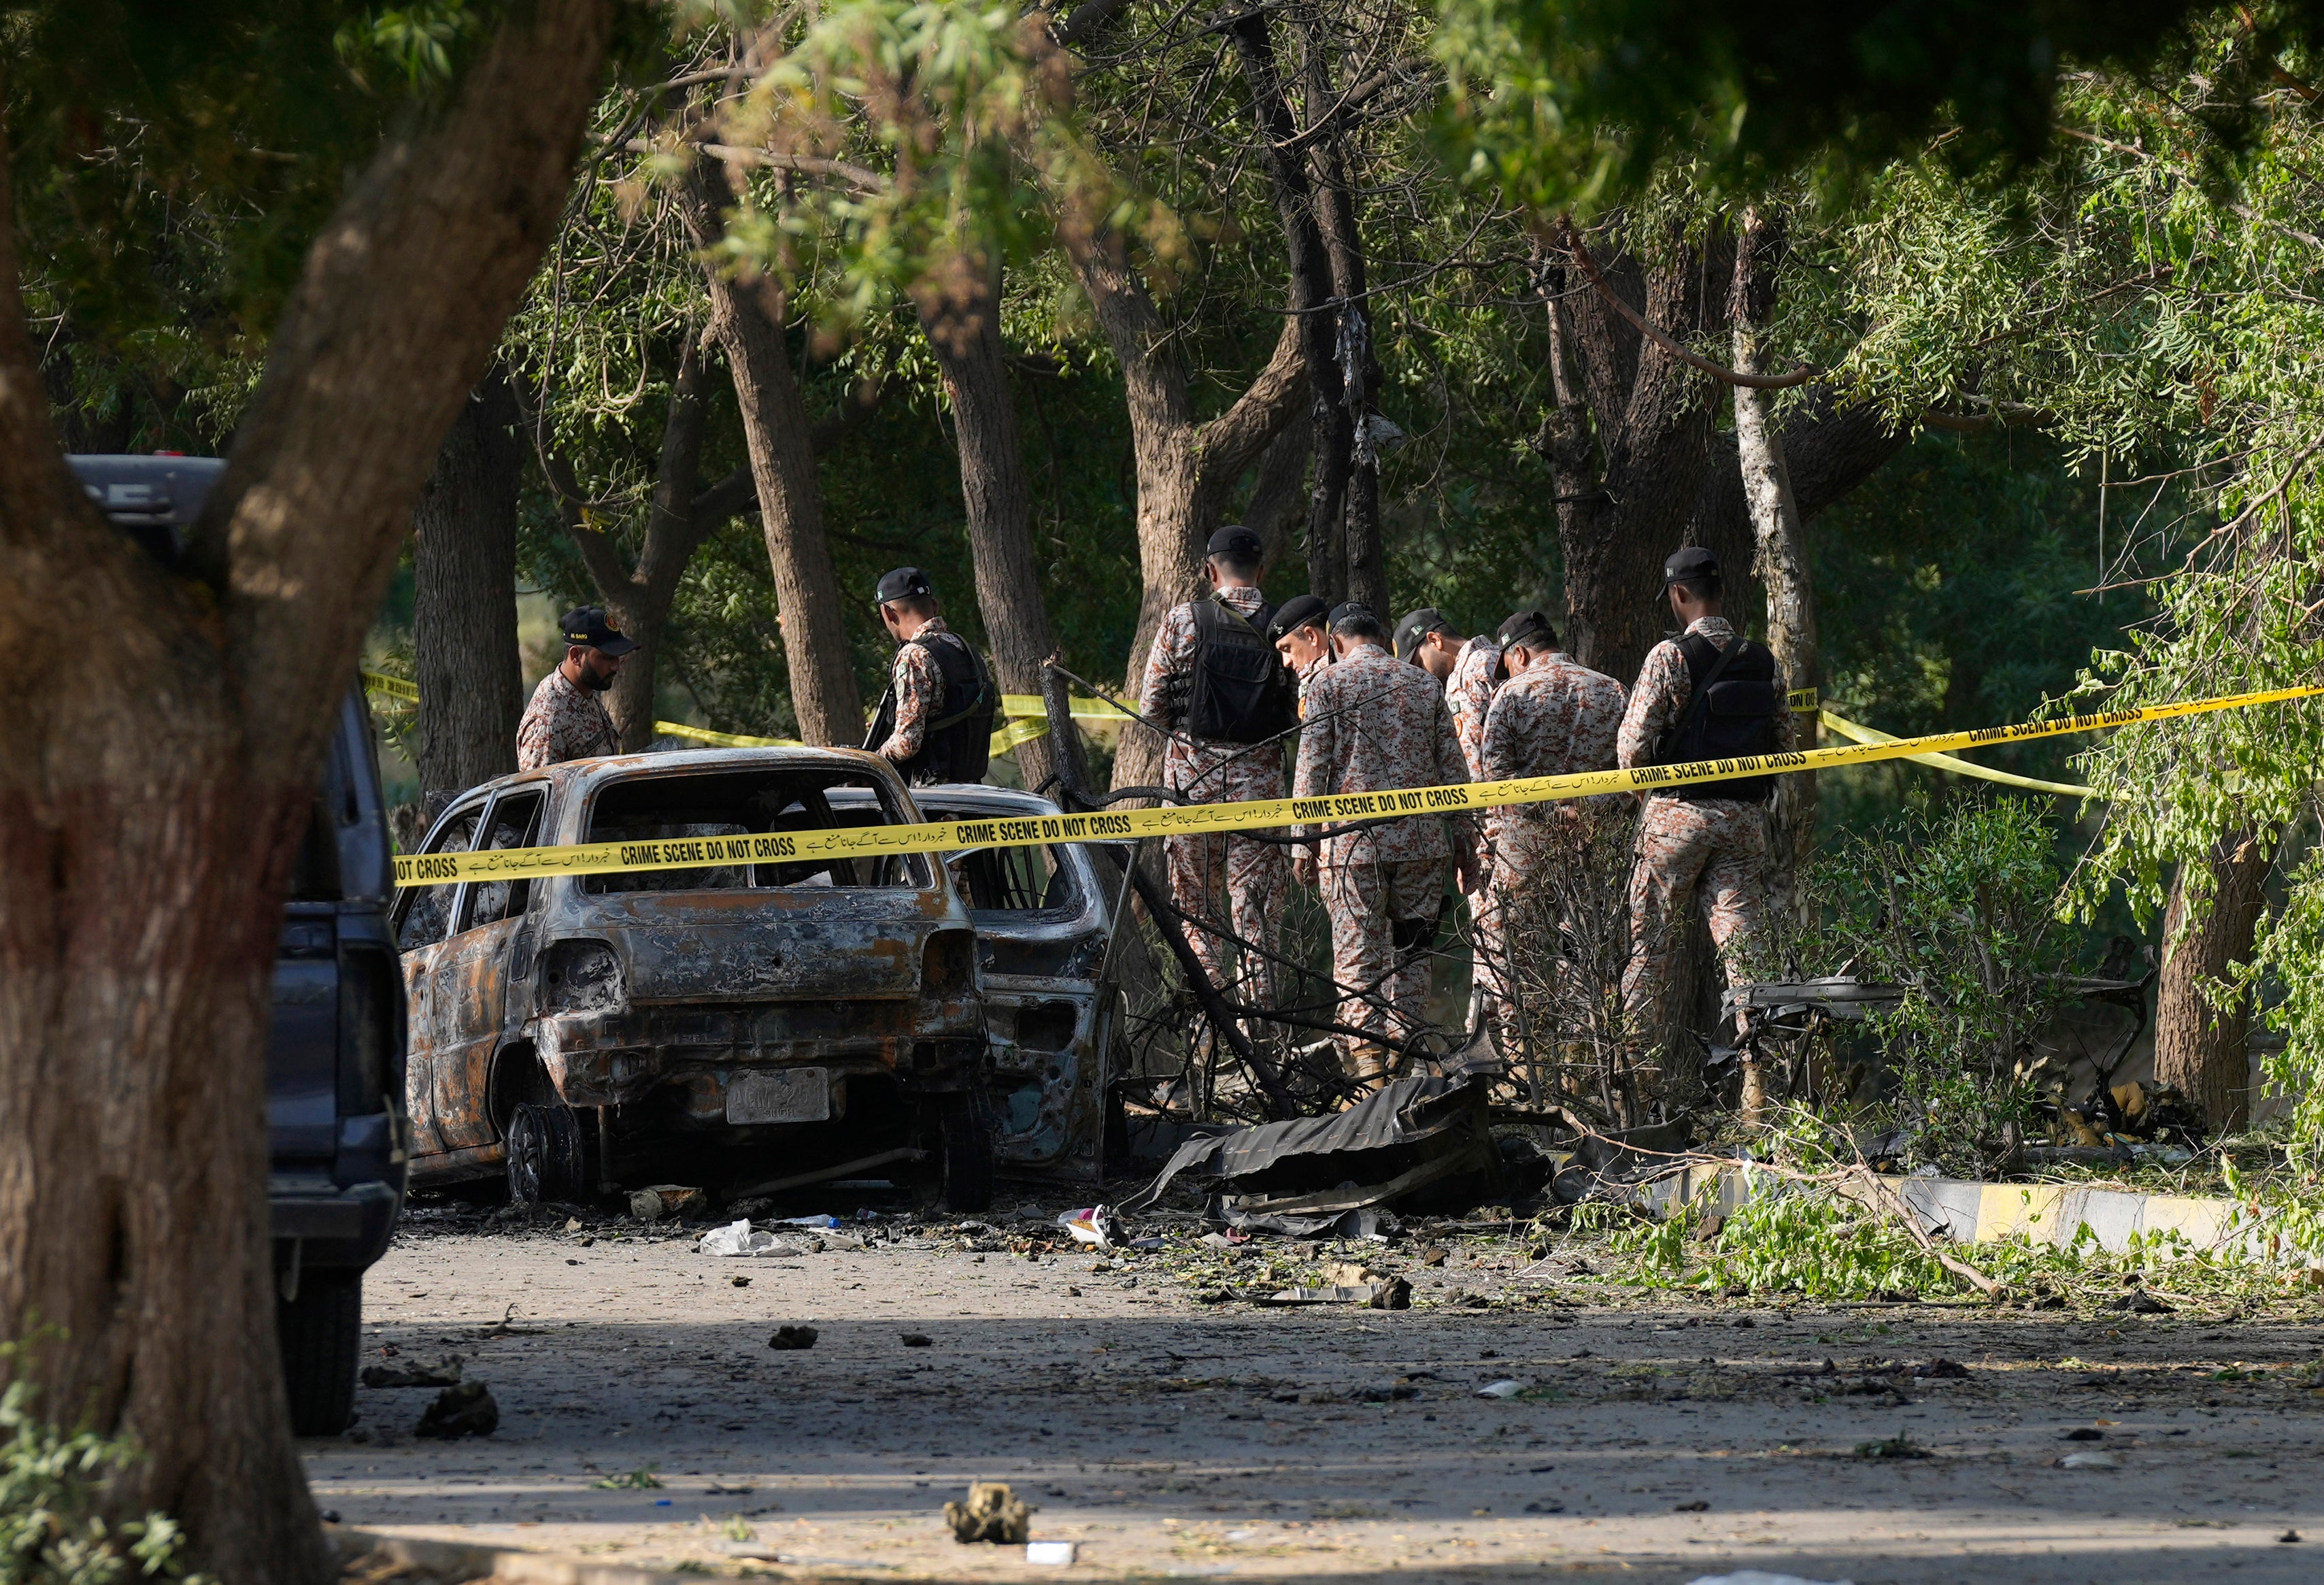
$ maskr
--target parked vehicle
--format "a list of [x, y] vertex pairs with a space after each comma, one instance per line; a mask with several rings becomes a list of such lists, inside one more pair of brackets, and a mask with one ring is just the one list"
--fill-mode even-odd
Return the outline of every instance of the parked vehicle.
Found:
[[[414, 1027], [407, 1092], [413, 1122], [413, 1181], [426, 1185], [502, 1175], [515, 1202], [574, 1201], [666, 1180], [719, 1189], [730, 1199], [846, 1176], [903, 1176], [958, 1211], [989, 1205], [994, 1175], [984, 1013], [978, 991], [976, 934], [944, 867], [923, 854], [483, 881], [407, 890], [394, 917]], [[887, 761], [849, 750], [689, 751], [575, 761], [495, 780], [454, 801], [428, 833], [422, 852], [832, 829], [918, 822], [921, 814]]]
[[[393, 893], [389, 837], [369, 708], [358, 686], [342, 702], [307, 833], [293, 873], [273, 981], [267, 1094], [270, 1147], [269, 1196], [278, 1297], [277, 1327], [294, 1431], [302, 1435], [337, 1434], [351, 1424], [360, 1339], [362, 1276], [389, 1246], [405, 1188], [404, 1000], [387, 920]], [[225, 464], [215, 458], [79, 455], [68, 459], [93, 502], [165, 566], [177, 563], [187, 530]]]
[[[1004, 1172], [1095, 1184], [1102, 1175], [1105, 1109], [1120, 1033], [1123, 998], [1116, 980], [1116, 933], [1128, 880], [1120, 844], [1063, 843], [1039, 846], [978, 846], [945, 855], [978, 938], [980, 978], [992, 1055], [991, 1089], [999, 1158]], [[1061, 813], [1057, 805], [1028, 792], [981, 785], [942, 785], [912, 789], [917, 803], [929, 820], [1005, 820]]]

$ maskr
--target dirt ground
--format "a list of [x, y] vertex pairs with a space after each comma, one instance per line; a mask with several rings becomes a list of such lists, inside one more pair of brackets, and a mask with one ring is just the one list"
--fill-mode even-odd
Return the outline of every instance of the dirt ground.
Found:
[[[1016, 1206], [964, 1230], [861, 1222], [791, 1258], [715, 1258], [669, 1224], [521, 1227], [439, 1212], [412, 1217], [366, 1286], [366, 1363], [404, 1367], [456, 1354], [499, 1403], [497, 1434], [446, 1443], [412, 1437], [430, 1390], [364, 1389], [355, 1432], [303, 1448], [318, 1504], [350, 1525], [726, 1573], [992, 1580], [1204, 1576], [1439, 1579], [1572, 1571], [1661, 1585], [1748, 1569], [1866, 1584], [2184, 1580], [2227, 1570], [2239, 1581], [2324, 1580], [2323, 1327], [2200, 1322], [2181, 1315], [2061, 1316], [1940, 1304], [1784, 1307], [1622, 1298], [1558, 1257], [1536, 1262], [1504, 1239], [1448, 1228], [1342, 1252], [1414, 1281], [1412, 1309], [1269, 1308], [1218, 1297], [1217, 1270], [1263, 1262], [1201, 1247], [1188, 1224], [1160, 1251], [1023, 1257], [1010, 1246], [1057, 1235]], [[1028, 1565], [1023, 1549], [956, 1544], [939, 1511], [973, 1479], [1005, 1480], [1036, 1507], [1033, 1536], [1080, 1544], [1070, 1567]], [[816, 1326], [811, 1350], [770, 1350], [776, 1325]], [[1476, 1396], [1510, 1379], [1517, 1396]]]

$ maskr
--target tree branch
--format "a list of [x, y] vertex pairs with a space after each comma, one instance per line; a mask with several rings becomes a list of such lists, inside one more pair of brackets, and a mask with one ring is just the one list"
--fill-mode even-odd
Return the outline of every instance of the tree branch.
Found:
[[1805, 383], [1825, 372], [1803, 364], [1787, 374], [1769, 376], [1744, 374], [1698, 355], [1639, 314], [1606, 282], [1569, 217], [1561, 216], [1553, 227], [1553, 244], [1569, 253], [1595, 290], [1625, 319], [1666, 353], [1696, 370], [1729, 384], [1754, 389], [1785, 389]]

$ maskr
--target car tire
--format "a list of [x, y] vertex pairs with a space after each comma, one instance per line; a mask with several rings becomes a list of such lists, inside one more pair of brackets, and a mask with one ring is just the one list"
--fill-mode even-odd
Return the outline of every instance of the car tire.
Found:
[[942, 1208], [951, 1212], [978, 1212], [991, 1208], [995, 1193], [996, 1156], [992, 1125], [986, 1109], [970, 1096], [956, 1096], [938, 1114], [940, 1149], [936, 1194]]
[[361, 1276], [359, 1272], [304, 1272], [295, 1299], [277, 1302], [278, 1339], [293, 1433], [300, 1437], [330, 1436], [344, 1433], [353, 1422], [357, 1363], [361, 1344]]
[[593, 1132], [571, 1109], [560, 1102], [521, 1101], [513, 1108], [506, 1131], [505, 1166], [510, 1203], [520, 1206], [556, 1203], [582, 1203], [595, 1194], [598, 1176]]

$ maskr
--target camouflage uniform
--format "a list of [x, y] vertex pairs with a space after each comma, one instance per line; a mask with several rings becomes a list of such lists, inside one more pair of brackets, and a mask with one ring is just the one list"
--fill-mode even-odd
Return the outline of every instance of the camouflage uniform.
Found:
[[[1501, 685], [1495, 696], [1482, 735], [1475, 779], [1485, 781], [1572, 773], [1613, 768], [1626, 693], [1617, 680], [1582, 666], [1561, 650], [1536, 657], [1528, 668]], [[1579, 802], [1503, 806], [1489, 812], [1486, 823], [1494, 883], [1478, 910], [1478, 981], [1485, 991], [1504, 1052], [1514, 1050], [1510, 988], [1500, 971], [1509, 949], [1508, 917], [1533, 889], [1525, 884], [1561, 860], [1560, 847], [1585, 834], [1591, 813]]]
[[891, 682], [895, 698], [894, 724], [888, 738], [874, 751], [895, 764], [908, 761], [923, 751], [929, 725], [938, 719], [946, 687], [939, 661], [927, 647], [916, 641], [917, 638], [951, 631], [941, 617], [933, 617], [908, 640], [900, 645], [892, 663]]
[[1328, 650], [1296, 670], [1298, 707], [1299, 716], [1304, 723], [1306, 716], [1308, 697], [1314, 683], [1328, 671], [1332, 662]]
[[537, 687], [521, 720], [517, 736], [518, 769], [531, 770], [574, 760], [620, 753], [620, 737], [599, 694], [569, 682], [560, 668], [553, 669]]
[[[1494, 693], [1500, 685], [1501, 648], [1493, 639], [1479, 635], [1465, 641], [1444, 684], [1446, 701], [1471, 779], [1479, 779], [1485, 723]], [[1472, 978], [1469, 1022], [1472, 1028], [1489, 1007], [1489, 990], [1482, 966], [1488, 958], [1498, 961], [1499, 946], [1488, 945], [1487, 932], [1495, 926], [1487, 917], [1491, 882], [1491, 852], [1489, 845], [1479, 846], [1470, 907], [1479, 956]]]
[[[1274, 950], [1288, 872], [1286, 849], [1224, 833], [1166, 837], [1165, 854], [1173, 900], [1178, 908], [1270, 953]], [[1284, 797], [1283, 750], [1279, 743], [1254, 745], [1175, 737], [1168, 740], [1163, 756], [1162, 784], [1196, 802], [1234, 802]], [[1140, 713], [1175, 732], [1181, 730], [1189, 704], [1198, 647], [1194, 607], [1189, 603], [1167, 613], [1149, 652], [1140, 697]], [[1238, 979], [1228, 974], [1230, 960], [1244, 956], [1233, 944], [1209, 930], [1189, 930], [1189, 943], [1210, 978], [1248, 1006], [1273, 1006], [1276, 982], [1272, 962], [1251, 954]], [[1259, 588], [1240, 585], [1222, 589], [1217, 597], [1254, 622], [1265, 603]]]
[[[1384, 1046], [1423, 1026], [1428, 960], [1416, 946], [1399, 950], [1395, 937], [1426, 941], [1439, 915], [1451, 850], [1443, 818], [1419, 815], [1389, 825], [1328, 838], [1319, 844], [1318, 885], [1332, 922], [1334, 978], [1342, 991], [1337, 1021], [1366, 1032], [1366, 1037], [1339, 1037], [1349, 1076], [1362, 1081], [1386, 1077], [1388, 1058]], [[1295, 797], [1459, 784], [1469, 779], [1444, 696], [1433, 677], [1373, 645], [1361, 645], [1321, 673], [1310, 689], [1295, 780]], [[1455, 834], [1465, 847], [1470, 838], [1464, 827]]]
[[[1659, 1025], [1657, 1002], [1678, 967], [1685, 912], [1699, 892], [1708, 904], [1710, 929], [1730, 985], [1734, 983], [1733, 947], [1759, 925], [1766, 849], [1765, 805], [1731, 799], [1689, 800], [1657, 793], [1648, 797], [1640, 825], [1630, 889], [1633, 950], [1622, 989], [1630, 1029], [1649, 1040]], [[1649, 763], [1661, 735], [1683, 721], [1691, 696], [1691, 675], [1677, 643], [1665, 640], [1648, 652], [1619, 731], [1619, 760], [1625, 769]], [[1696, 620], [1687, 631], [1724, 646], [1735, 640], [1735, 631], [1722, 617]], [[1784, 710], [1775, 718], [1775, 750], [1788, 752], [1795, 740], [1791, 714]]]

